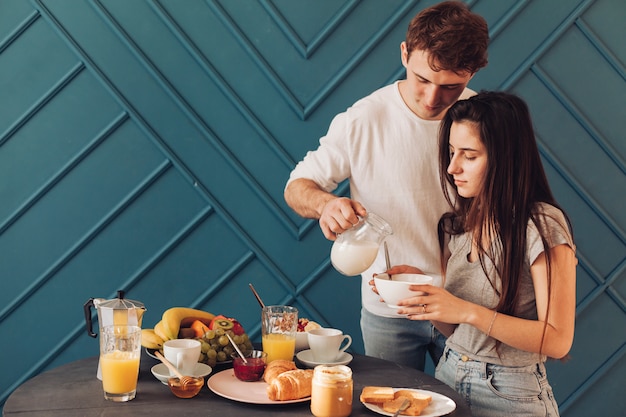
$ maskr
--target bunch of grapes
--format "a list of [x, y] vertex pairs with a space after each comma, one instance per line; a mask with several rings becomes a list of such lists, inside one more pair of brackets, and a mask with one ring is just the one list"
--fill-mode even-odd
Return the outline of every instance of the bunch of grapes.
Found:
[[253, 346], [246, 333], [237, 336], [232, 330], [226, 330], [219, 327], [215, 329], [207, 331], [204, 336], [198, 339], [201, 343], [201, 353], [199, 361], [213, 367], [218, 363], [224, 362], [232, 360], [231, 354], [236, 351], [228, 338], [227, 333], [231, 337], [243, 354], [253, 349]]

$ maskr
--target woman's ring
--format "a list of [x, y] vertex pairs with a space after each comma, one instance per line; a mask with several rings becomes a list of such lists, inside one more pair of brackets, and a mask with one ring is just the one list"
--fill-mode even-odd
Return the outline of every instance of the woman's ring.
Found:
[[422, 314], [426, 314], [427, 312], [426, 308], [426, 304], [422, 305], [423, 310], [422, 313]]

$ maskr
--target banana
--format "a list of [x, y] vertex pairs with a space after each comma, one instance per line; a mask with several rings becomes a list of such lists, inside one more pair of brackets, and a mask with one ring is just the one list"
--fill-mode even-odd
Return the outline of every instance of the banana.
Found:
[[155, 349], [160, 350], [162, 347], [164, 342], [162, 338], [161, 338], [155, 333], [154, 329], [142, 329], [141, 336], [141, 345], [149, 349]]
[[167, 338], [168, 340], [177, 338], [179, 331], [181, 322], [188, 317], [193, 317], [205, 319], [212, 319], [216, 316], [211, 313], [196, 309], [183, 307], [173, 307], [164, 312], [161, 320], [163, 333]]
[[163, 341], [170, 340], [170, 339], [166, 334], [164, 328], [163, 321], [161, 320], [155, 325], [154, 330], [155, 334], [163, 340]]

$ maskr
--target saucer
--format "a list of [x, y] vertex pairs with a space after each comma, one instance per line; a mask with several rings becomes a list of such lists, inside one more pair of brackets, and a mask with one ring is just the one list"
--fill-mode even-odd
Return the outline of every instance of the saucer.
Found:
[[[154, 365], [151, 369], [152, 374], [164, 384], [167, 385], [168, 381], [170, 377], [169, 369], [163, 363], [159, 363], [161, 364]], [[200, 377], [205, 377], [212, 372], [212, 368], [208, 365], [201, 363], [197, 363], [193, 375], [189, 376]]]
[[333, 362], [316, 362], [313, 357], [312, 351], [309, 348], [308, 350], [304, 350], [297, 353], [296, 358], [301, 362], [307, 366], [312, 368], [318, 365], [346, 365], [351, 362], [353, 358], [350, 354], [346, 352], [342, 352], [337, 360]]

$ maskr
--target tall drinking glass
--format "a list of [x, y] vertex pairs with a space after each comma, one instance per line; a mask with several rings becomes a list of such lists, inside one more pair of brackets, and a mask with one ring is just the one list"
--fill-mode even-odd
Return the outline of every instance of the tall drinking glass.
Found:
[[263, 351], [267, 353], [267, 363], [277, 359], [292, 360], [295, 353], [295, 346], [298, 318], [298, 311], [295, 307], [287, 306], [267, 306], [262, 309], [262, 341]]
[[135, 398], [138, 378], [141, 349], [141, 328], [137, 326], [115, 325], [102, 327], [100, 337], [100, 363], [104, 395], [105, 399], [117, 402], [129, 401]]

